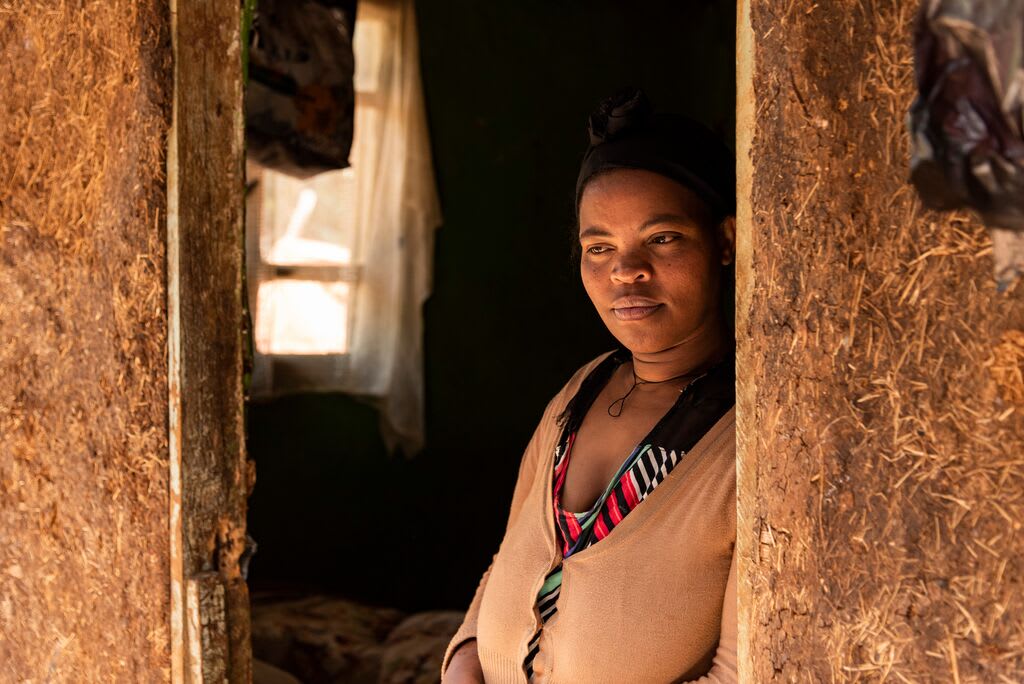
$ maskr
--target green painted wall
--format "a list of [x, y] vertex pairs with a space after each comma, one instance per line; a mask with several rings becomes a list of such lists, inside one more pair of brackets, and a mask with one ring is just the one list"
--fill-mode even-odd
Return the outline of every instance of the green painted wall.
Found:
[[487, 3], [454, 0], [443, 3], [422, 3], [418, 9], [424, 85], [445, 222], [437, 237], [434, 295], [425, 307], [428, 449], [411, 461], [386, 456], [373, 410], [339, 394], [296, 396], [251, 406], [249, 449], [259, 472], [250, 510], [250, 530], [260, 546], [249, 571], [253, 589], [289, 587], [342, 593], [356, 599], [410, 609], [465, 606], [499, 542], [520, 456], [546, 403], [577, 367], [613, 345], [569, 265], [573, 186], [586, 139], [585, 116], [604, 95], [627, 83], [643, 87], [659, 109], [688, 113], [732, 137], [734, 125], [734, 4], [717, 0], [633, 3], [602, 1]]

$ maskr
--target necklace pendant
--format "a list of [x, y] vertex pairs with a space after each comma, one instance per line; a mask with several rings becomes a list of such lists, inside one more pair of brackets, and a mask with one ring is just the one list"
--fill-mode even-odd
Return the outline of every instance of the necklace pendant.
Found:
[[[625, 397], [617, 399], [610, 404], [607, 410], [608, 416], [615, 418], [620, 417], [624, 406]], [[613, 412], [613, 408], [617, 404], [619, 404], [617, 412]]]

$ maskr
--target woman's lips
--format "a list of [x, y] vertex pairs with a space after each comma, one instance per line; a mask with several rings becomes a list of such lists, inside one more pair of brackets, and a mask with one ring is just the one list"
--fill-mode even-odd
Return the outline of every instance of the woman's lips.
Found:
[[640, 306], [616, 307], [612, 309], [615, 316], [620, 320], [624, 320], [629, 321], [642, 319], [651, 315], [663, 305], [655, 303], [654, 305]]

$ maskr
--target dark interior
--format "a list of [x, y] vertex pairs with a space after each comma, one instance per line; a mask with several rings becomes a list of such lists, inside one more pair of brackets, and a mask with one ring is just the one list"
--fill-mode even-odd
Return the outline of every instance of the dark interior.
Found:
[[408, 611], [442, 608], [464, 609], [500, 540], [520, 456], [548, 400], [580, 365], [614, 345], [569, 265], [575, 177], [586, 144], [585, 117], [600, 99], [623, 85], [642, 86], [658, 109], [686, 113], [707, 123], [731, 143], [734, 129], [735, 3], [718, 0], [629, 2], [601, 1], [486, 3], [454, 0], [418, 5], [422, 75], [444, 222], [436, 241], [434, 292], [425, 309], [427, 447], [412, 458], [388, 455], [379, 434], [375, 410], [349, 397], [335, 394], [294, 395], [248, 406], [248, 449], [257, 466], [257, 483], [250, 502], [249, 528], [260, 548], [250, 564], [249, 582], [254, 591], [321, 592]]

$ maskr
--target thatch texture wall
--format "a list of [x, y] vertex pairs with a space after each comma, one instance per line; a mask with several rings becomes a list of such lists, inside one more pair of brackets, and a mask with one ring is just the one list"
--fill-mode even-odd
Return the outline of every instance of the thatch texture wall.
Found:
[[168, 5], [158, 0], [90, 0], [72, 3], [0, 3], [0, 391], [0, 681], [148, 682], [166, 680], [169, 668], [168, 532], [164, 227], [164, 137], [170, 121], [171, 66]]
[[741, 215], [739, 343], [740, 393], [740, 550], [745, 559], [741, 607], [744, 670], [751, 682], [1016, 682], [1024, 680], [1024, 537], [1024, 397], [1022, 383], [1024, 287], [1004, 296], [995, 294], [986, 232], [971, 218], [922, 212], [908, 183], [905, 113], [912, 98], [911, 30], [917, 2], [898, 0], [822, 3], [806, 1], [747, 0], [740, 23], [740, 195], [751, 198]]

